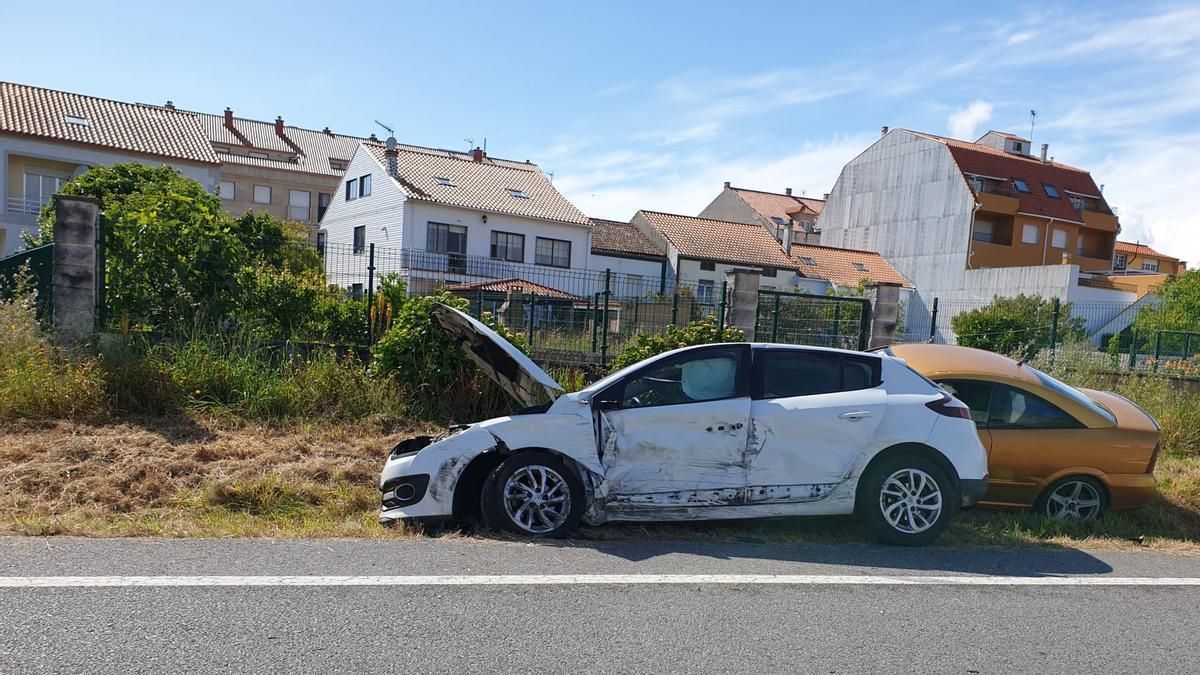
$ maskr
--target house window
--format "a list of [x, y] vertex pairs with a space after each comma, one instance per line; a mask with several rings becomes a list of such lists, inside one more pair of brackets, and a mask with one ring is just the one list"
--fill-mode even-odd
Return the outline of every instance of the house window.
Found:
[[705, 271], [715, 271], [715, 262], [711, 261], [700, 261], [700, 270]]
[[427, 228], [427, 251], [465, 255], [466, 249], [467, 228], [462, 226], [429, 222]]
[[365, 235], [365, 225], [355, 226], [353, 233], [353, 253], [358, 254], [364, 253], [366, 248]]
[[1067, 248], [1067, 239], [1068, 233], [1066, 230], [1055, 228], [1052, 233], [1051, 246], [1054, 248]]
[[696, 290], [697, 301], [701, 303], [710, 304], [713, 302], [714, 294], [714, 286], [715, 282], [712, 280], [698, 280]]
[[786, 221], [782, 218], [774, 215], [771, 219], [776, 225], [786, 225]]
[[803, 257], [803, 255], [800, 259], [805, 265], [810, 266], [816, 266], [815, 260], [810, 257]]
[[1124, 254], [1115, 254], [1114, 259], [1113, 266], [1114, 270], [1125, 270], [1127, 266], [1127, 256]]
[[1037, 225], [1028, 223], [1023, 225], [1022, 232], [1022, 243], [1029, 244], [1038, 244], [1040, 229]]
[[1158, 272], [1159, 270], [1158, 260], [1144, 260], [1142, 263], [1142, 271], [1153, 272]]
[[868, 272], [869, 270], [863, 263], [857, 262], [853, 262], [852, 265], [856, 270], [864, 272]]
[[1014, 178], [1013, 183], [1016, 189], [1021, 192], [1026, 193], [1031, 193], [1028, 184], [1023, 180]]
[[777, 277], [777, 268], [763, 268], [760, 276], [767, 277]]
[[362, 175], [358, 180], [359, 186], [359, 197], [365, 197], [371, 195], [371, 174]]
[[1015, 152], [1020, 153], [1024, 152], [1023, 151], [1023, 143], [1019, 142], [1015, 142], [1014, 144], [1014, 148]]
[[345, 182], [345, 201], [351, 201], [357, 199], [358, 180], [352, 179]]
[[236, 186], [234, 181], [220, 181], [219, 188], [219, 196], [224, 200], [234, 200], [236, 197]]
[[323, 257], [325, 254], [327, 239], [327, 232], [323, 230], [317, 233], [316, 244], [318, 254]]
[[566, 268], [570, 268], [571, 245], [569, 241], [537, 237], [535, 251], [535, 264]]
[[79, 126], [90, 126], [90, 120], [86, 117], [74, 115], [64, 115], [66, 123]]
[[354, 283], [351, 287], [351, 295], [352, 299], [357, 300], [361, 300], [364, 296], [364, 288], [362, 283]]
[[269, 155], [267, 153], [252, 151], [247, 153], [247, 156], [254, 158], [264, 159], [268, 159]]
[[289, 190], [289, 200], [288, 219], [305, 222], [310, 221], [311, 211], [311, 193], [306, 191]]
[[520, 189], [512, 188], [507, 188], [513, 198], [526, 199], [529, 198], [524, 191]]
[[322, 219], [331, 201], [331, 195], [327, 193], [319, 193], [318, 198], [318, 215], [317, 217], [318, 221]]
[[255, 185], [253, 189], [253, 200], [255, 203], [266, 204], [270, 204], [272, 201], [272, 188], [269, 186]]
[[455, 187], [456, 183], [450, 178], [446, 177], [435, 177], [436, 184], [443, 186]]
[[43, 205], [47, 203], [52, 195], [59, 190], [66, 179], [61, 177], [29, 173], [24, 173], [24, 191], [23, 200], [18, 211], [28, 214], [37, 214]]
[[1043, 183], [1043, 188], [1047, 196], [1051, 198], [1056, 199], [1060, 196], [1056, 188], [1052, 184]]
[[229, 148], [225, 147], [218, 146], [214, 146], [213, 150], [218, 154], [230, 154]]
[[497, 231], [492, 231], [491, 236], [491, 258], [519, 263], [523, 262], [524, 243], [525, 239], [524, 235]]
[[335, 171], [346, 171], [346, 164], [344, 161], [336, 160], [330, 160], [331, 169]]

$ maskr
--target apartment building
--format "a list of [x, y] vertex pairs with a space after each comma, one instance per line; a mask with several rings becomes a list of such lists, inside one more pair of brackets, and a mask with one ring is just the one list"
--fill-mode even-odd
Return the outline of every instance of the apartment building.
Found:
[[4, 198], [0, 204], [0, 256], [8, 255], [23, 246], [21, 233], [35, 231], [37, 215], [53, 193], [65, 182], [86, 172], [91, 166], [133, 162], [155, 165], [169, 164], [214, 192], [220, 181], [221, 164], [193, 114], [0, 81], [0, 183], [4, 188]]
[[818, 220], [825, 204], [825, 200], [793, 195], [793, 188], [786, 188], [783, 194], [730, 186], [730, 182], [725, 182], [722, 190], [706, 208], [700, 212], [699, 217], [725, 221], [761, 225], [778, 241], [782, 243], [786, 240], [791, 242], [817, 245], [821, 244]]

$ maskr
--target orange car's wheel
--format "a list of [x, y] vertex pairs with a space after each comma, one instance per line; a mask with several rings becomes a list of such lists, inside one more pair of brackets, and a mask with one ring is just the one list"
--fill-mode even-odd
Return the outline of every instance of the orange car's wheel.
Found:
[[1034, 507], [1035, 512], [1053, 517], [1076, 520], [1080, 522], [1094, 521], [1107, 511], [1108, 505], [1107, 491], [1099, 481], [1089, 476], [1069, 476], [1056, 481], [1047, 488], [1038, 499]]

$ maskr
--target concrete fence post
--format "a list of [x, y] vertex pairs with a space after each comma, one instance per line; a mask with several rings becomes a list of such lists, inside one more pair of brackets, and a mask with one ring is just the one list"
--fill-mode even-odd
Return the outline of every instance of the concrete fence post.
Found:
[[726, 271], [726, 296], [724, 304], [724, 325], [739, 328], [744, 332], [748, 341], [755, 341], [759, 296], [760, 270], [736, 269]]
[[99, 226], [100, 206], [98, 201], [87, 197], [56, 195], [56, 219], [54, 229], [53, 270], [53, 300], [52, 315], [55, 342], [61, 346], [68, 346], [91, 339], [96, 329], [96, 309], [100, 280], [97, 271], [97, 231]]
[[891, 282], [873, 282], [866, 285], [864, 296], [869, 300], [871, 305], [870, 328], [868, 343], [868, 350], [889, 345], [894, 342], [897, 331], [901, 284]]

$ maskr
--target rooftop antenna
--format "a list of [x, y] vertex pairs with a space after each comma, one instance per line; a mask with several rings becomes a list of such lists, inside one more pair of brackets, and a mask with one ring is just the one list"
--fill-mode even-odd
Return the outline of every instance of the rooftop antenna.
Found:
[[1031, 129], [1029, 141], [1032, 149], [1034, 134], [1034, 130], [1037, 112], [1031, 108], [1030, 112], [1031, 122]]
[[551, 183], [553, 183], [554, 178], [555, 174], [554, 171], [546, 171], [546, 173]]
[[382, 128], [387, 131], [390, 135], [394, 136], [394, 132], [391, 126], [382, 122], [378, 120], [375, 120], [375, 123]]
[[473, 149], [474, 149], [475, 145], [475, 138], [467, 138], [463, 140], [468, 144], [468, 152]]

